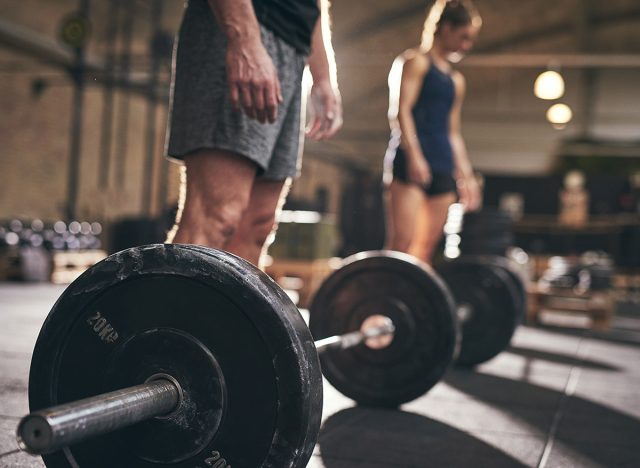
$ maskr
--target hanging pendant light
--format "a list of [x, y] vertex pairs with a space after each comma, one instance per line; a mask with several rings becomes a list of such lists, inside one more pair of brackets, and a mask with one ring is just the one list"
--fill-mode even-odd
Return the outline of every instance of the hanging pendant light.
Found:
[[554, 128], [559, 129], [565, 128], [567, 124], [572, 120], [573, 113], [570, 107], [565, 104], [559, 103], [551, 106], [547, 111], [546, 116], [548, 121], [553, 124]]
[[540, 74], [536, 79], [534, 85], [534, 93], [536, 97], [546, 100], [552, 100], [560, 98], [564, 95], [565, 85], [563, 77], [557, 71], [549, 70]]

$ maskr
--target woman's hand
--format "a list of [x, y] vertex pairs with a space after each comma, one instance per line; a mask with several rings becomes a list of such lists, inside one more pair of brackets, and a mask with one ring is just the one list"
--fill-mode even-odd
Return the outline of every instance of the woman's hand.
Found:
[[460, 202], [464, 207], [465, 212], [475, 211], [480, 208], [481, 196], [480, 187], [474, 175], [470, 175], [464, 176], [457, 179], [457, 186], [460, 198]]
[[421, 187], [427, 187], [431, 183], [432, 177], [430, 168], [426, 160], [422, 156], [418, 157], [408, 157], [407, 166], [407, 178], [409, 182], [419, 185]]

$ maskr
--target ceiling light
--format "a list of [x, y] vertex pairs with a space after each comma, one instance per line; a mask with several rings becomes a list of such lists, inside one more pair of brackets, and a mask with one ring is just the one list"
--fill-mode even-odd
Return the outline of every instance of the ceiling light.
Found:
[[534, 93], [539, 99], [552, 100], [557, 99], [563, 96], [565, 88], [565, 84], [561, 75], [555, 71], [545, 71], [538, 76], [534, 84]]
[[571, 109], [568, 105], [559, 103], [551, 106], [548, 110], [546, 115], [549, 122], [553, 124], [555, 128], [560, 129], [564, 128], [567, 123], [571, 121], [573, 114]]

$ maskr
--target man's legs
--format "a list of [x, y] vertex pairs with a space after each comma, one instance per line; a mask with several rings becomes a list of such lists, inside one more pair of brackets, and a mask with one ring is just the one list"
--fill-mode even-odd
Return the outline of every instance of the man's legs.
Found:
[[228, 250], [248, 260], [254, 264], [259, 265], [261, 254], [266, 253], [266, 249], [271, 242], [270, 235], [276, 231], [276, 217], [283, 206], [290, 187], [290, 179], [283, 181], [276, 181], [257, 179], [254, 184], [251, 193], [249, 204], [235, 234], [229, 241], [227, 245]]
[[196, 244], [225, 249], [236, 233], [249, 204], [256, 173], [256, 165], [248, 159], [231, 152], [219, 150], [201, 150], [185, 157], [186, 180], [182, 181], [180, 204], [175, 226], [169, 234], [167, 242]]

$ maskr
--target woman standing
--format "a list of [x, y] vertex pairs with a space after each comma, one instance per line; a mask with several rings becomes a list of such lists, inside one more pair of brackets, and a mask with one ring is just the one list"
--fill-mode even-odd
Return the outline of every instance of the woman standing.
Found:
[[388, 184], [387, 221], [388, 229], [387, 248], [409, 253], [429, 263], [441, 237], [449, 206], [456, 201], [457, 193], [466, 210], [475, 210], [479, 206], [480, 192], [469, 161], [460, 126], [460, 116], [465, 90], [465, 81], [463, 75], [452, 68], [452, 62], [470, 49], [481, 24], [480, 16], [468, 0], [437, 0], [427, 16], [420, 46], [409, 50], [396, 59], [389, 76], [390, 96], [389, 117], [392, 135], [385, 159], [385, 180]]

